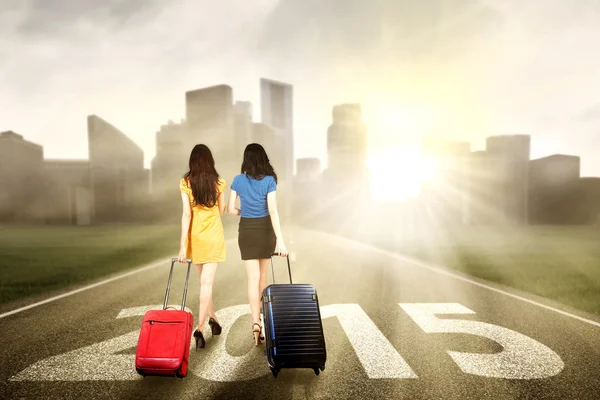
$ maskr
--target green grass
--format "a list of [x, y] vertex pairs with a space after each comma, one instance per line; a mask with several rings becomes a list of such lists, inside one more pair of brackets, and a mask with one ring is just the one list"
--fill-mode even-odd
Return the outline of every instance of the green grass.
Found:
[[168, 226], [150, 225], [145, 226], [112, 225], [108, 226], [75, 227], [45, 226], [0, 226], [0, 304], [90, 281], [151, 262], [158, 258], [176, 254], [178, 250], [179, 225]]
[[581, 226], [579, 227], [524, 227], [516, 229], [506, 228], [482, 228], [466, 227], [443, 231], [427, 232], [419, 237], [396, 237], [392, 239], [383, 235], [373, 241], [365, 234], [361, 239], [391, 250], [398, 251], [411, 256], [443, 265], [479, 278], [495, 282], [550, 299], [580, 310], [600, 316], [600, 227]]

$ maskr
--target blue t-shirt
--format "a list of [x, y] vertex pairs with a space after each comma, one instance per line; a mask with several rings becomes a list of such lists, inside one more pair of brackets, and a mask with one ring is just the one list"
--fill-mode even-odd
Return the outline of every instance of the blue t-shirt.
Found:
[[230, 188], [237, 192], [240, 199], [240, 203], [241, 209], [240, 216], [246, 218], [261, 218], [269, 215], [267, 200], [267, 194], [276, 190], [276, 184], [273, 176], [266, 176], [260, 180], [255, 179], [244, 174], [241, 174], [234, 177]]

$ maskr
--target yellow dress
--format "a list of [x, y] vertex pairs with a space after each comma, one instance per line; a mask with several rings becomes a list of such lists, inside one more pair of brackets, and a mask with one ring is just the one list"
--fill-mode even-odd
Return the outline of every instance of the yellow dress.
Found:
[[[223, 227], [217, 203], [211, 209], [200, 205], [193, 205], [193, 196], [191, 188], [188, 181], [185, 178], [180, 180], [180, 191], [185, 193], [189, 196], [192, 213], [189, 230], [186, 242], [187, 254], [187, 258], [191, 258], [193, 263], [198, 264], [224, 262], [226, 261], [226, 252]], [[218, 184], [218, 193], [223, 193], [226, 187], [226, 181], [220, 178]]]

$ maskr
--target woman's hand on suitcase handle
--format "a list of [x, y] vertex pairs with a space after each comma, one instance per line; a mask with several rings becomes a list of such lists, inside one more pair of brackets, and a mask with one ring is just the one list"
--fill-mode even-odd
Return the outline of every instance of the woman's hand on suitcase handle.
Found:
[[182, 247], [181, 246], [178, 257], [178, 262], [182, 263], [186, 263], [186, 248]]
[[284, 257], [288, 255], [288, 252], [283, 240], [277, 240], [277, 252], [279, 255]]

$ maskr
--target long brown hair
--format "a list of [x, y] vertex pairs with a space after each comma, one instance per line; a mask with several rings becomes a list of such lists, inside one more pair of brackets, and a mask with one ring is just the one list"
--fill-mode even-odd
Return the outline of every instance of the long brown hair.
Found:
[[250, 143], [245, 149], [241, 168], [241, 172], [246, 174], [248, 176], [261, 181], [265, 176], [272, 176], [277, 184], [277, 176], [263, 147], [259, 144], [255, 143]]
[[193, 199], [194, 204], [210, 208], [214, 207], [217, 203], [218, 195], [217, 191], [219, 176], [215, 168], [215, 161], [209, 148], [203, 144], [198, 144], [193, 149], [190, 155], [189, 162], [189, 170], [183, 177], [188, 181], [192, 191]]

